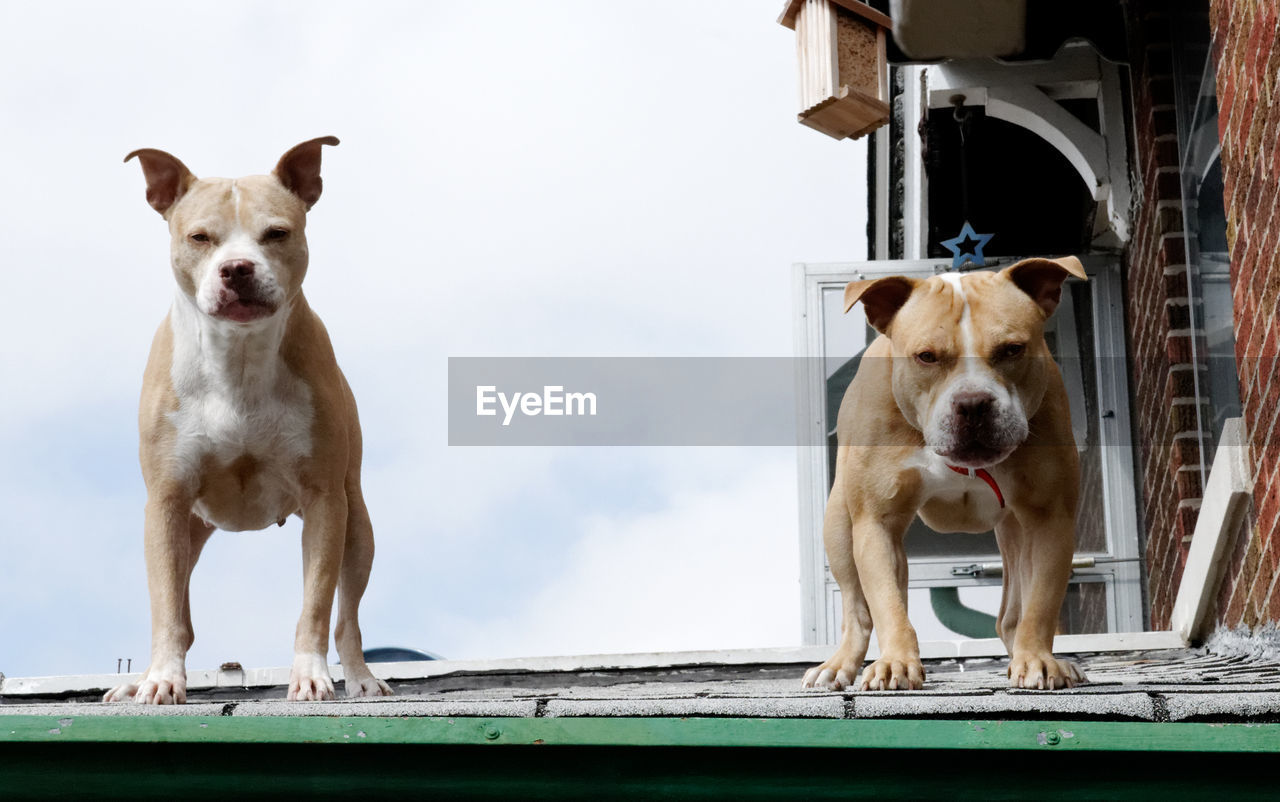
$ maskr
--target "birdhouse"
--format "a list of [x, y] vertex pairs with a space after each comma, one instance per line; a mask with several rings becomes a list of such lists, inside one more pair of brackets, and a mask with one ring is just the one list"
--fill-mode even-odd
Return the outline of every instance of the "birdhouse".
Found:
[[789, 0], [778, 22], [796, 31], [800, 98], [799, 122], [834, 138], [861, 137], [889, 121], [886, 33], [892, 26], [890, 18], [858, 0]]

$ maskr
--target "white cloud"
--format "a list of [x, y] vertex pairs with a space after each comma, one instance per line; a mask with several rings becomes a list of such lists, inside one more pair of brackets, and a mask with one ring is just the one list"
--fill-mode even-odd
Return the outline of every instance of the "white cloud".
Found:
[[737, 473], [727, 473], [718, 489], [674, 493], [665, 508], [642, 514], [593, 515], [583, 521], [581, 536], [568, 548], [537, 591], [507, 613], [476, 624], [456, 656], [509, 656], [679, 650], [793, 645], [799, 641], [799, 576], [793, 455], [775, 450], [772, 458]]

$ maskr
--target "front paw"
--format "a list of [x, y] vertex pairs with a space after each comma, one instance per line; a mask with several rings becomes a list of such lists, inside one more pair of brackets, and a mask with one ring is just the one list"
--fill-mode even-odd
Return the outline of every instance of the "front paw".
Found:
[[859, 690], [918, 690], [923, 687], [925, 672], [921, 661], [918, 655], [897, 655], [887, 654], [874, 662], [863, 671], [859, 683]]
[[345, 691], [348, 698], [390, 696], [394, 695], [387, 683], [375, 677], [371, 673], [361, 677], [349, 677], [344, 680]]
[[162, 705], [186, 703], [186, 679], [184, 675], [175, 677], [162, 677], [155, 679], [147, 679], [140, 683], [133, 700], [139, 703]]
[[328, 670], [327, 660], [324, 655], [303, 653], [296, 655], [291, 671], [287, 700], [292, 701], [320, 701], [333, 700], [335, 696], [334, 684]]
[[185, 669], [158, 670], [149, 669], [137, 684], [125, 683], [115, 687], [104, 695], [103, 702], [131, 701], [141, 704], [166, 705], [183, 704], [187, 702]]
[[123, 683], [116, 686], [104, 694], [102, 701], [107, 703], [116, 702], [121, 702], [133, 700], [139, 687], [136, 683]]
[[838, 653], [830, 659], [818, 666], [809, 669], [803, 677], [802, 684], [803, 688], [814, 688], [838, 691], [842, 690], [854, 684], [854, 680], [862, 663], [862, 657], [855, 658]]
[[1072, 661], [1057, 659], [1049, 652], [1015, 652], [1010, 661], [1008, 672], [1010, 688], [1050, 690], [1073, 687], [1079, 683], [1087, 681], [1083, 672]]

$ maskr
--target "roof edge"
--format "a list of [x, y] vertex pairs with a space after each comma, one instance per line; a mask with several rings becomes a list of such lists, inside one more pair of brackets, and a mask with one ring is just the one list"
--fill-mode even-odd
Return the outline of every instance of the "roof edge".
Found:
[[[796, 646], [741, 649], [606, 654], [465, 660], [447, 660], [370, 664], [374, 674], [385, 680], [412, 680], [459, 674], [547, 673], [687, 668], [715, 665], [812, 665], [826, 660], [835, 646]], [[141, 672], [130, 674], [100, 674], [30, 677], [0, 677], [0, 697], [15, 698], [103, 691], [129, 679], [140, 679]], [[1183, 648], [1187, 645], [1176, 633], [1166, 631], [1056, 636], [1054, 652], [1066, 654]], [[270, 667], [254, 669], [198, 669], [188, 671], [188, 690], [285, 686], [289, 680], [290, 667]], [[927, 641], [920, 644], [922, 659], [999, 658], [1007, 654], [999, 638], [971, 640]], [[344, 679], [341, 665], [329, 666], [335, 682]], [[870, 660], [879, 656], [875, 646], [867, 653]]]

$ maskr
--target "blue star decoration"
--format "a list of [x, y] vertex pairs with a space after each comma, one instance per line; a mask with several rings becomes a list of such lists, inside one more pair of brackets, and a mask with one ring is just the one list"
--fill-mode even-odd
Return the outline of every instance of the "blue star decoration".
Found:
[[957, 269], [966, 263], [971, 262], [978, 267], [985, 267], [985, 259], [983, 253], [983, 249], [994, 236], [994, 233], [982, 234], [977, 234], [969, 222], [965, 221], [959, 235], [951, 239], [945, 240], [940, 243], [945, 248], [953, 254], [952, 268]]

